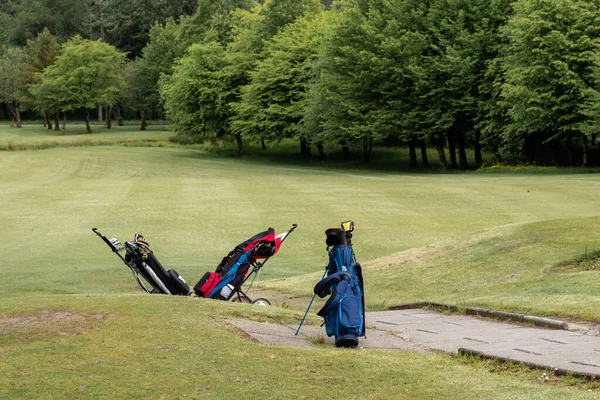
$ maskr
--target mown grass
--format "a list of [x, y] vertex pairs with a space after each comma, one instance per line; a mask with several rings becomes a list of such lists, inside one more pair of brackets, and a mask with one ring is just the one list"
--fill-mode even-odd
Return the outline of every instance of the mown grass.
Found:
[[299, 315], [284, 310], [190, 298], [140, 295], [122, 295], [39, 296], [37, 303], [25, 303], [17, 297], [7, 299], [0, 306], [0, 315], [37, 315], [45, 310], [51, 313], [68, 311], [72, 315], [91, 315], [95, 317], [70, 323], [70, 331], [60, 326], [56, 332], [22, 328], [0, 336], [0, 398], [189, 398], [308, 399], [321, 398], [325, 392], [329, 398], [368, 399], [525, 399], [592, 398], [591, 393], [576, 387], [555, 387], [538, 382], [526, 373], [511, 375], [494, 373], [480, 365], [454, 361], [443, 355], [361, 350], [351, 351], [325, 347], [307, 349], [259, 345], [238, 336], [226, 322], [226, 318], [244, 317], [264, 321], [288, 320]]
[[[479, 232], [457, 237], [363, 263], [369, 291], [369, 303], [373, 309], [381, 309], [396, 304], [427, 300], [467, 307], [478, 307], [537, 315], [584, 319], [590, 321], [600, 321], [600, 297], [597, 283], [600, 278], [598, 268], [582, 268], [580, 259], [588, 252], [597, 252], [600, 248], [600, 217], [585, 218], [562, 219], [495, 227]], [[289, 291], [299, 295], [309, 295], [310, 291], [305, 289], [316, 276], [300, 276], [268, 282], [266, 287]]]
[[137, 125], [129, 124], [119, 126], [115, 123], [110, 130], [100, 123], [92, 123], [92, 134], [87, 134], [84, 123], [68, 123], [66, 134], [62, 135], [60, 131], [49, 130], [40, 122], [26, 124], [21, 128], [0, 126], [0, 151], [31, 150], [39, 150], [60, 147], [71, 147], [92, 146], [135, 143], [139, 145], [146, 143], [158, 143], [167, 144], [171, 133], [166, 130], [164, 125], [149, 124], [145, 131], [141, 131]]
[[[91, 231], [92, 226], [123, 241], [142, 231], [164, 265], [181, 273], [192, 285], [238, 243], [271, 225], [281, 232], [298, 222], [298, 229], [261, 272], [260, 281], [277, 290], [309, 296], [327, 261], [323, 231], [349, 218], [356, 220], [354, 247], [364, 266], [368, 309], [375, 310], [397, 302], [427, 300], [543, 315], [559, 315], [598, 321], [598, 297], [594, 289], [597, 270], [556, 273], [550, 267], [600, 249], [597, 203], [600, 187], [592, 174], [420, 174], [337, 167], [271, 158], [262, 163], [260, 155], [241, 157], [202, 150], [202, 146], [180, 146], [166, 142], [171, 133], [160, 128], [145, 134], [126, 126], [122, 131], [96, 132], [112, 145], [68, 147], [88, 134], [65, 135], [66, 143], [41, 151], [0, 151], [0, 249], [4, 279], [0, 283], [0, 319], [66, 312], [84, 316], [82, 322], [24, 326], [5, 332], [7, 324], [0, 324], [0, 398], [184, 398], [316, 398], [326, 391], [331, 398], [590, 398], [594, 393], [560, 384], [555, 388], [524, 373], [503, 374], [441, 355], [369, 351], [348, 352], [329, 348], [297, 349], [258, 345], [238, 336], [223, 320], [229, 316], [296, 324], [304, 313], [302, 307], [265, 308], [196, 299], [140, 295], [129, 271]], [[48, 141], [43, 131], [27, 139], [11, 138], [12, 144]], [[12, 133], [0, 128], [0, 145]], [[147, 145], [146, 134], [155, 135], [158, 142]], [[125, 136], [131, 139], [128, 146], [119, 146]]]

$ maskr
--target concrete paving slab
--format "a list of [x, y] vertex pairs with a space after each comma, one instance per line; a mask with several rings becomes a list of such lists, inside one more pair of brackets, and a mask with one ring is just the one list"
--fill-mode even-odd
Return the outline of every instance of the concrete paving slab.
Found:
[[[366, 313], [367, 339], [359, 338], [359, 348], [422, 351], [437, 350], [453, 354], [460, 353], [476, 354], [485, 357], [521, 362], [531, 366], [550, 369], [563, 373], [569, 372], [578, 375], [592, 376], [600, 378], [600, 336], [565, 330], [554, 330], [525, 326], [512, 323], [486, 320], [479, 316], [471, 316], [444, 314], [422, 309], [405, 309], [390, 311]], [[299, 336], [295, 335], [295, 327], [241, 320], [231, 320], [230, 323], [245, 332], [259, 343], [309, 347], [318, 347], [317, 343], [333, 344], [333, 338], [327, 338], [323, 327], [311, 326], [303, 326]]]
[[[487, 357], [523, 362], [529, 365], [582, 375], [600, 377], [600, 350], [600, 337], [562, 330], [552, 330], [528, 327], [495, 321], [488, 321], [474, 318], [470, 322], [469, 317], [441, 314], [426, 310], [421, 310], [417, 313], [412, 313], [408, 310], [402, 310], [403, 316], [394, 311], [373, 313], [372, 325], [377, 328], [394, 324], [391, 329], [409, 336], [413, 342], [422, 344], [425, 348], [453, 353], [467, 351]], [[457, 321], [454, 325], [445, 329], [442, 321]], [[414, 324], [416, 314], [422, 323], [417, 329]], [[409, 324], [402, 324], [403, 317], [409, 320]]]
[[[258, 342], [265, 344], [276, 344], [295, 347], [317, 347], [317, 343], [323, 342], [328, 345], [334, 345], [334, 338], [326, 336], [325, 328], [317, 326], [303, 326], [298, 335], [295, 335], [296, 327], [287, 326], [265, 322], [259, 322], [240, 319], [229, 319], [228, 323], [239, 329]], [[422, 352], [426, 351], [420, 345], [412, 343], [408, 337], [378, 330], [370, 330], [366, 338], [359, 338], [359, 348], [372, 349], [407, 350]]]
[[[403, 335], [398, 335], [388, 332], [376, 330], [369, 330], [366, 338], [359, 338], [359, 348], [372, 349], [408, 350], [422, 352], [426, 351], [422, 347], [411, 342], [409, 338]], [[334, 345], [334, 337], [327, 337], [324, 327], [310, 326], [303, 326], [298, 336], [309, 338], [313, 341], [325, 339], [325, 343]]]
[[229, 319], [227, 322], [231, 325], [239, 329], [258, 342], [265, 344], [277, 344], [295, 347], [316, 347], [316, 345], [308, 341], [306, 337], [299, 337], [294, 335], [294, 331], [290, 328], [283, 325], [269, 323], [265, 323], [240, 319]]

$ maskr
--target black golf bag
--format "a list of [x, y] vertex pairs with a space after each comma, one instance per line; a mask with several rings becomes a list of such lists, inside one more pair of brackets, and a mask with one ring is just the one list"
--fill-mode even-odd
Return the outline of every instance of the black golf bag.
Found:
[[335, 346], [340, 347], [356, 347], [358, 343], [358, 337], [366, 336], [365, 326], [364, 287], [361, 266], [356, 261], [353, 249], [351, 245], [351, 229], [347, 230], [343, 228], [332, 228], [325, 231], [327, 237], [326, 242], [329, 252], [329, 263], [326, 270], [326, 277], [315, 286], [314, 293], [320, 297], [331, 295], [317, 315], [323, 317], [327, 336], [335, 336]]
[[276, 236], [273, 227], [259, 233], [239, 244], [222, 259], [214, 272], [207, 272], [193, 288], [197, 296], [214, 299], [247, 302], [266, 305], [270, 303], [265, 299], [257, 299], [253, 301], [242, 291], [242, 287], [252, 274], [258, 273], [267, 260], [279, 250], [281, 243], [298, 226], [294, 224], [288, 232]]
[[[166, 270], [155, 256], [142, 235], [135, 233], [133, 241], [126, 242], [123, 244], [117, 239], [108, 239], [94, 228], [93, 231], [104, 240], [107, 245], [115, 252], [132, 271], [140, 289], [148, 293], [154, 293], [173, 295], [190, 295], [190, 289], [185, 280], [173, 269]], [[124, 258], [121, 252], [125, 253]]]

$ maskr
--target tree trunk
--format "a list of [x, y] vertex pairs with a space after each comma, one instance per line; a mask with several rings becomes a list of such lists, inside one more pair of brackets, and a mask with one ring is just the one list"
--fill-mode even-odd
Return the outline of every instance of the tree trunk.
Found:
[[64, 135], [65, 135], [66, 131], [66, 127], [67, 115], [66, 110], [63, 115], [63, 119], [62, 130], [61, 134]]
[[350, 151], [348, 145], [346, 141], [343, 141], [341, 142], [343, 154], [343, 160], [345, 161], [349, 161], [350, 159]]
[[307, 142], [305, 138], [301, 138], [300, 141], [300, 154], [303, 155], [309, 155], [308, 143]]
[[235, 139], [238, 146], [238, 151], [240, 155], [243, 155], [244, 153], [243, 144], [241, 136], [239, 133], [236, 133], [235, 135]]
[[140, 130], [145, 131], [146, 129], [147, 123], [146, 116], [146, 112], [147, 111], [143, 110], [141, 112], [141, 126]]
[[475, 163], [477, 167], [480, 167], [483, 163], [483, 161], [481, 151], [480, 137], [480, 133], [481, 132], [477, 131], [475, 132], [474, 149]]
[[420, 139], [420, 147], [422, 163], [422, 167], [425, 168], [429, 168], [428, 156], [427, 153], [426, 141], [424, 138]]
[[123, 119], [121, 109], [121, 105], [117, 106], [117, 116], [118, 126], [123, 126]]
[[449, 151], [450, 167], [452, 169], [456, 169], [457, 167], [456, 150], [456, 137], [455, 132], [451, 130], [451, 131], [448, 132], [447, 137], [448, 147]]
[[59, 111], [57, 111], [54, 116], [54, 121], [55, 131], [59, 131], [60, 130], [59, 123], [60, 118], [59, 113]]
[[440, 168], [445, 171], [447, 167], [447, 161], [444, 148], [444, 139], [442, 134], [439, 134], [436, 141], [436, 149], [438, 153], [439, 159]]
[[568, 162], [568, 166], [572, 166], [574, 165], [573, 148], [572, 134], [570, 131], [567, 135], [567, 152]]
[[370, 163], [371, 156], [372, 152], [372, 144], [373, 140], [372, 135], [371, 136], [370, 134], [363, 137], [363, 160], [366, 164]]
[[111, 129], [112, 127], [112, 107], [108, 106], [106, 110], [106, 127], [107, 129]]
[[325, 158], [325, 156], [323, 144], [322, 142], [318, 142], [316, 145], [318, 152], [319, 158], [320, 160], [324, 160]]
[[588, 144], [587, 135], [584, 134], [583, 137], [582, 162], [583, 166], [586, 167], [588, 166]]
[[16, 104], [18, 105], [15, 108], [16, 120], [17, 124], [17, 128], [21, 128], [22, 126], [21, 121], [20, 104]]
[[102, 122], [103, 120], [103, 106], [99, 106], [98, 109], [98, 114], [97, 118], [98, 122]]
[[91, 135], [92, 131], [90, 124], [90, 116], [89, 109], [86, 108], [86, 130], [89, 135], [90, 133]]
[[263, 151], [266, 150], [266, 146], [264, 138], [261, 138], [261, 146]]
[[16, 115], [16, 110], [15, 103], [7, 103], [7, 107], [9, 111], [9, 113], [11, 117], [11, 128], [15, 127], [14, 126]]
[[52, 122], [51, 122], [47, 112], [44, 111], [43, 113], [44, 119], [44, 126], [47, 127], [48, 130], [52, 130]]
[[468, 163], [466, 153], [466, 136], [464, 132], [460, 132], [458, 136], [459, 158], [459, 168], [463, 170], [469, 169], [468, 168]]
[[417, 167], [418, 163], [417, 164], [416, 147], [416, 140], [413, 136], [413, 138], [411, 138], [408, 144], [409, 144], [409, 165], [412, 169], [413, 168]]
[[495, 155], [496, 165], [501, 165], [503, 161], [500, 153], [497, 149], [495, 152]]
[[537, 154], [537, 136], [535, 133], [528, 135], [525, 136], [525, 152], [527, 160], [530, 163], [534, 163], [536, 162]]

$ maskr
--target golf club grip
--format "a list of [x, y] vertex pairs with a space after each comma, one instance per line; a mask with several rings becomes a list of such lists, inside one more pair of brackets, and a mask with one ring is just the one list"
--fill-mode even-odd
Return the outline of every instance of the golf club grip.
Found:
[[286, 240], [289, 235], [298, 227], [298, 224], [294, 223], [293, 225], [292, 223], [292, 228], [288, 230], [287, 234], [286, 235], [281, 242], [282, 243]]
[[112, 244], [108, 238], [99, 232], [98, 233], [97, 228], [92, 228], [93, 231], [111, 248], [113, 252], [117, 253], [118, 251], [118, 249]]

